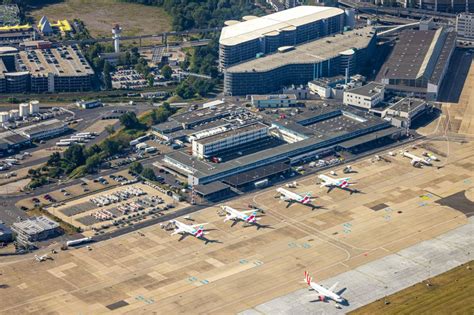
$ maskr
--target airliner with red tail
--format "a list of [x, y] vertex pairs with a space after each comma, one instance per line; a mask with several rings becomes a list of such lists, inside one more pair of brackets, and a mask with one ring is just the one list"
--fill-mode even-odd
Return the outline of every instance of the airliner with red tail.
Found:
[[[334, 292], [338, 284], [337, 281], [334, 285], [327, 289], [324, 287], [312, 281], [312, 277], [310, 275], [306, 270], [304, 273], [305, 277], [304, 281], [307, 283], [309, 287], [315, 291], [319, 296], [319, 300], [324, 302], [328, 299], [332, 300], [337, 303], [341, 303], [345, 302], [345, 299], [340, 296], [340, 294]], [[340, 307], [340, 305], [336, 303], [336, 307]]]
[[331, 177], [321, 174], [322, 175], [318, 175], [318, 177], [321, 181], [321, 187], [327, 187], [329, 188], [328, 193], [333, 189], [335, 188], [339, 188], [343, 190], [346, 190], [351, 192], [351, 194], [359, 191], [351, 189], [350, 186], [352, 186], [356, 184], [354, 182], [350, 182], [350, 178], [349, 177], [345, 178], [339, 178], [335, 179]]
[[253, 224], [257, 222], [259, 219], [255, 210], [245, 211], [239, 211], [231, 207], [225, 205], [221, 207], [226, 213], [226, 218], [225, 216], [224, 222], [231, 220], [235, 222], [240, 221], [242, 221], [249, 224]]
[[308, 193], [303, 196], [285, 189], [280, 187], [275, 190], [280, 194], [279, 198], [284, 201], [288, 203], [286, 207], [287, 208], [293, 204], [294, 203], [298, 203], [312, 207], [313, 209], [317, 207], [312, 204], [311, 200], [313, 197]]
[[188, 225], [177, 220], [170, 220], [169, 222], [175, 226], [175, 230], [171, 235], [181, 234], [182, 236], [180, 240], [184, 239], [187, 235], [191, 235], [197, 238], [203, 238], [204, 235], [208, 233], [204, 231], [204, 230], [203, 226], [209, 223], [205, 223], [193, 225]]

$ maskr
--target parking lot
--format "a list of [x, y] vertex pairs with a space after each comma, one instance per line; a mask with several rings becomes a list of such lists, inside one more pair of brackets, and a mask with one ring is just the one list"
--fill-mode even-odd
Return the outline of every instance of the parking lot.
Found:
[[[32, 196], [22, 200], [15, 205], [20, 209], [25, 210], [30, 209], [36, 206], [47, 206], [63, 202], [70, 199], [82, 197], [82, 195], [89, 194], [96, 191], [104, 189], [111, 186], [121, 185], [120, 181], [107, 177], [107, 179], [104, 178], [105, 181], [100, 182], [97, 178], [92, 180], [86, 179], [87, 178], [82, 179], [80, 183], [63, 188], [55, 190], [49, 193], [42, 195]], [[127, 180], [134, 179], [125, 171], [123, 171], [111, 176], [121, 176]]]
[[128, 184], [125, 181], [124, 184], [110, 189], [100, 191], [100, 193], [87, 195], [87, 196], [47, 207], [46, 210], [55, 216], [70, 224], [83, 230], [85, 235], [89, 236], [101, 234], [105, 233], [105, 230], [122, 228], [147, 219], [163, 215], [163, 212], [173, 209], [177, 210], [186, 206], [186, 204], [178, 202], [163, 192], [148, 185], [141, 183]]

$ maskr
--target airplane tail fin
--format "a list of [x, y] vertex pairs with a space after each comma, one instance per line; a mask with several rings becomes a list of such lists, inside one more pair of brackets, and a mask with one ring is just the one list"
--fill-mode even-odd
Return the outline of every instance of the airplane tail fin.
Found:
[[195, 234], [195, 237], [199, 238], [203, 236], [205, 234], [203, 229], [199, 229]]
[[304, 272], [305, 278], [305, 282], [309, 285], [310, 285], [312, 281], [312, 277], [310, 275], [307, 271]]

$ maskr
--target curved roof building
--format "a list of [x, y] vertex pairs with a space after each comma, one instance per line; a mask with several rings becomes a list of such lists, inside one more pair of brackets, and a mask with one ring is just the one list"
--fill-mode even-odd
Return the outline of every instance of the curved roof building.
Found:
[[328, 35], [341, 32], [344, 26], [344, 11], [340, 9], [331, 7], [307, 6], [300, 6], [294, 8], [257, 18], [253, 17], [244, 19], [244, 21], [239, 23], [228, 23], [222, 30], [219, 42], [220, 44], [220, 69], [222, 70], [232, 65], [269, 53], [276, 51], [279, 47], [295, 45], [313, 40]]

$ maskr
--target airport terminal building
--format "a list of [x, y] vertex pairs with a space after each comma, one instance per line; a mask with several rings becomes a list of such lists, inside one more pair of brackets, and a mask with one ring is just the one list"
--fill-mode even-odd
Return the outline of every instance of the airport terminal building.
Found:
[[323, 77], [329, 77], [339, 75], [345, 75], [347, 70], [349, 75], [360, 72], [374, 52], [376, 45], [376, 33], [370, 26], [365, 28], [357, 29], [319, 39], [294, 47], [279, 48], [279, 52], [232, 66], [224, 70], [224, 94], [231, 95], [266, 94], [278, 91], [284, 86], [306, 84], [310, 81]]
[[279, 47], [296, 45], [343, 31], [345, 14], [343, 10], [337, 8], [317, 6], [300, 6], [261, 17], [247, 16], [243, 22], [233, 20], [226, 22], [226, 26], [222, 30], [219, 42], [219, 67], [221, 71], [228, 67], [259, 56], [275, 52]]
[[[171, 170], [188, 178], [188, 184], [203, 185], [217, 181], [221, 181], [235, 187], [242, 179], [256, 181], [265, 176], [270, 176], [287, 172], [290, 165], [335, 151], [340, 144], [345, 148], [365, 143], [378, 138], [391, 137], [396, 137], [400, 130], [391, 126], [389, 122], [368, 113], [341, 105], [332, 106], [316, 106], [287, 118], [279, 119], [262, 114], [262, 122], [269, 126], [267, 133], [264, 137], [259, 131], [258, 137], [253, 137], [240, 142], [239, 146], [227, 148], [223, 151], [215, 151], [211, 153], [216, 157], [224, 157], [218, 161], [201, 158], [190, 153], [187, 149], [177, 150], [166, 154], [163, 160], [164, 165]], [[239, 131], [234, 131], [220, 134], [219, 141], [225, 141], [238, 135]], [[348, 139], [352, 142], [345, 144]], [[212, 135], [212, 140], [217, 136]]]

